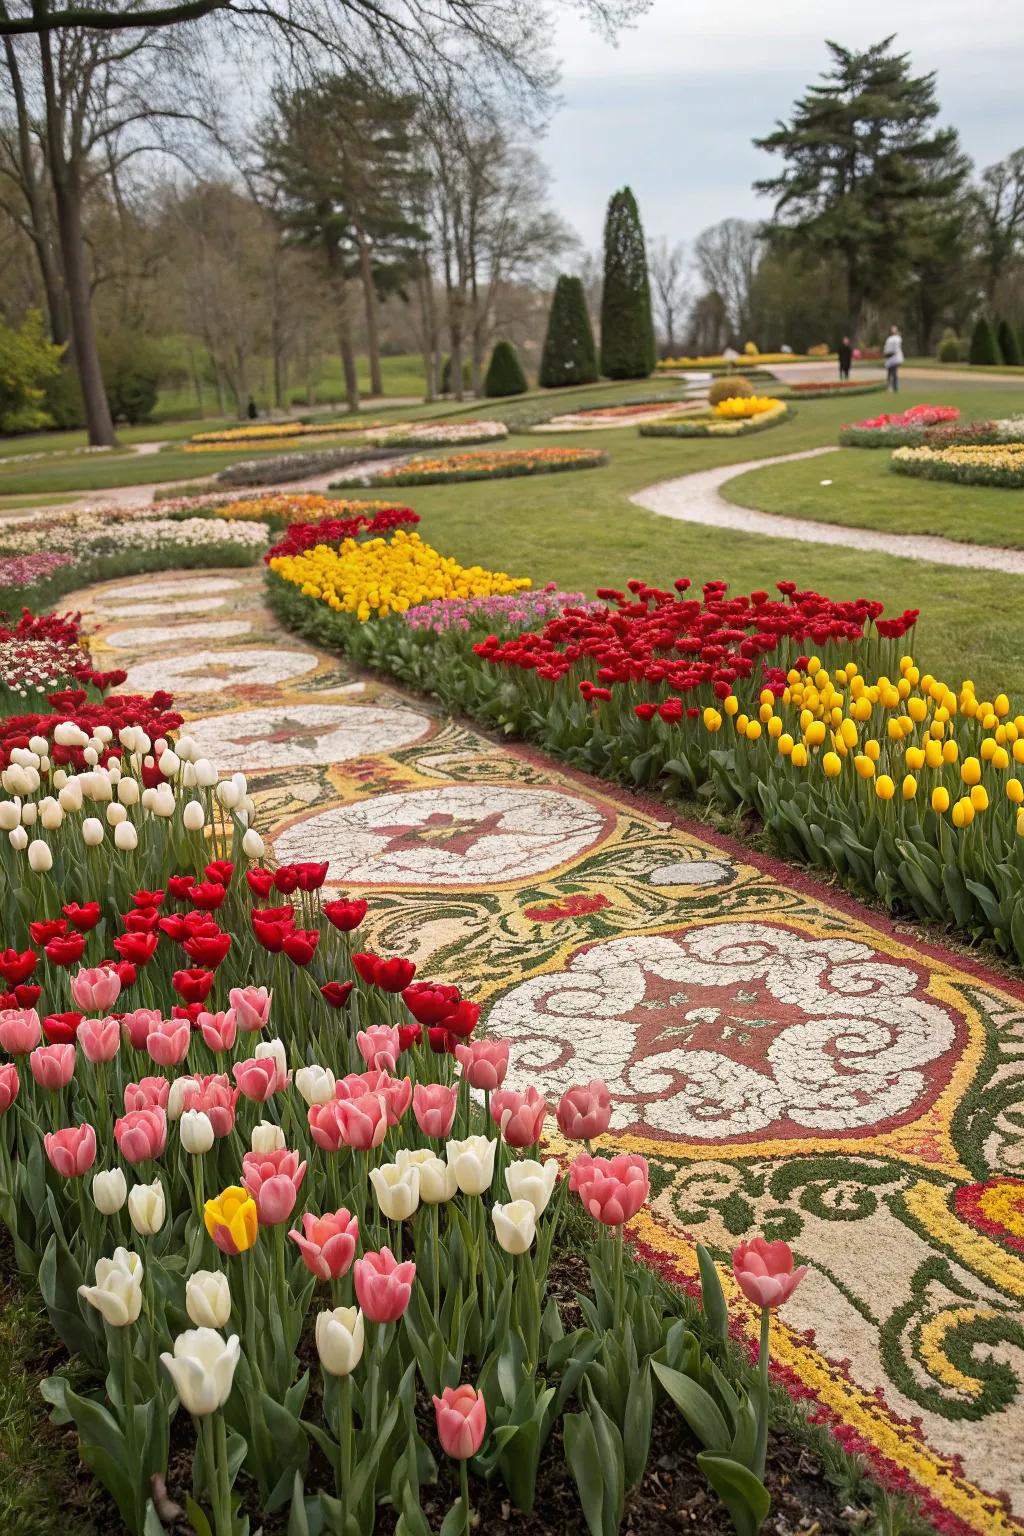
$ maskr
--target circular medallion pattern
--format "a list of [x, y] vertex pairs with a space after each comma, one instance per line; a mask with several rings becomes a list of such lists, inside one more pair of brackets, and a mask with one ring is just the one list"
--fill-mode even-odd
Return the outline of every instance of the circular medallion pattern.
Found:
[[281, 684], [314, 670], [318, 664], [316, 656], [306, 652], [255, 647], [234, 650], [200, 651], [137, 664], [130, 669], [124, 691], [147, 693], [164, 688], [176, 695], [197, 695]]
[[319, 766], [392, 751], [421, 740], [432, 727], [429, 718], [399, 706], [378, 707], [359, 705], [281, 704], [203, 717], [189, 722], [188, 731], [202, 753], [224, 770], [262, 770], [298, 766]]

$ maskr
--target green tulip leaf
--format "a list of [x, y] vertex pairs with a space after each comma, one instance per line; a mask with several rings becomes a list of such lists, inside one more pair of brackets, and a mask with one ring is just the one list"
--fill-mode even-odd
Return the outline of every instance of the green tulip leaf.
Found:
[[771, 1502], [769, 1493], [760, 1480], [747, 1468], [727, 1457], [701, 1451], [697, 1456], [698, 1465], [726, 1507], [739, 1536], [756, 1536], [768, 1514]]

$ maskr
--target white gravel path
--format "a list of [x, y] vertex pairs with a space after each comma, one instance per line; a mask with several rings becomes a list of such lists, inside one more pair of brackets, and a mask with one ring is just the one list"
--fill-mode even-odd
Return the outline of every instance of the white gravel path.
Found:
[[658, 483], [631, 496], [633, 503], [667, 518], [777, 538], [878, 552], [937, 564], [993, 570], [1008, 574], [1024, 574], [1024, 552], [961, 542], [935, 536], [890, 534], [871, 529], [844, 526], [760, 512], [728, 503], [717, 493], [724, 483], [748, 472], [767, 466], [826, 455], [839, 450], [830, 446], [714, 468]]

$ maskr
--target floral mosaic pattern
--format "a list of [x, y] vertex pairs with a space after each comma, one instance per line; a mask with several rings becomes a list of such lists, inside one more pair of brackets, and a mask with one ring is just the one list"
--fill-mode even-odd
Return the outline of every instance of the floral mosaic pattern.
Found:
[[[247, 769], [291, 751], [288, 771], [262, 770], [256, 789], [263, 816], [276, 821], [278, 857], [331, 857], [331, 880], [355, 891], [386, 885], [365, 944], [385, 954], [410, 951], [423, 977], [451, 975], [484, 1005], [487, 1027], [510, 1035], [516, 1079], [541, 1080], [549, 1091], [599, 1072], [629, 1104], [601, 1148], [644, 1152], [651, 1161], [654, 1207], [638, 1219], [638, 1251], [676, 1283], [696, 1287], [695, 1238], [721, 1259], [752, 1228], [788, 1240], [812, 1272], [783, 1312], [774, 1350], [779, 1378], [893, 1487], [911, 1489], [946, 1536], [1010, 1536], [1024, 1525], [1024, 1303], [1024, 987], [945, 952], [922, 946], [787, 868], [530, 754], [491, 743], [450, 721], [391, 746], [386, 724], [363, 736], [356, 757], [328, 745], [336, 712], [428, 716], [428, 706], [351, 676], [336, 658], [296, 649], [260, 612], [258, 578], [248, 575], [224, 585], [262, 644], [235, 650], [196, 640], [165, 661], [132, 667], [130, 686], [173, 689], [196, 731], [215, 731]], [[68, 600], [93, 614], [93, 646], [102, 657], [111, 601], [130, 590], [114, 584]], [[146, 594], [196, 596], [194, 577], [150, 586]]]
[[[232, 620], [228, 619], [201, 623], [187, 623], [174, 626], [167, 631], [167, 637], [177, 644], [188, 641], [217, 641], [240, 637], [249, 633], [251, 628], [248, 620]], [[111, 631], [106, 638], [106, 643], [116, 649], [138, 650], [153, 642], [154, 636], [152, 628], [148, 626]]]
[[226, 769], [251, 771], [346, 762], [373, 752], [389, 752], [422, 739], [431, 731], [431, 720], [409, 709], [319, 704], [286, 704], [198, 718], [189, 722], [189, 732], [204, 754]]

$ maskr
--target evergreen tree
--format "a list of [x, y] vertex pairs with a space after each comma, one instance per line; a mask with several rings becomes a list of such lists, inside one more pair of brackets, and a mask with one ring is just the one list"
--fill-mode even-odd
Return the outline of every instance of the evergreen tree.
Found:
[[985, 315], [981, 315], [976, 322], [971, 339], [969, 354], [969, 362], [973, 365], [991, 365], [1000, 363], [1001, 359], [997, 342], [989, 321]]
[[484, 381], [484, 393], [487, 398], [494, 398], [523, 394], [528, 388], [528, 382], [515, 347], [508, 340], [498, 340], [494, 346]]
[[601, 310], [601, 372], [609, 378], [640, 378], [648, 376], [654, 370], [656, 353], [645, 245], [637, 204], [631, 190], [627, 187], [614, 194], [609, 202], [604, 236], [604, 279]]
[[1021, 349], [1017, 334], [1010, 322], [1005, 317], [999, 321], [997, 332], [997, 342], [1002, 362], [1010, 366], [1020, 366], [1022, 361]]
[[756, 189], [775, 197], [774, 241], [780, 248], [839, 259], [845, 271], [848, 329], [855, 334], [865, 302], [883, 299], [910, 271], [918, 210], [956, 197], [970, 166], [960, 151], [955, 129], [932, 127], [938, 112], [934, 75], [913, 76], [907, 55], [892, 52], [892, 36], [859, 53], [828, 42], [833, 67], [796, 102], [791, 121], [780, 123], [772, 133], [754, 141], [756, 146], [783, 157], [786, 166], [778, 176], [756, 183]]
[[538, 380], [542, 389], [597, 382], [598, 372], [596, 350], [582, 282], [579, 277], [561, 274], [557, 281], [550, 309]]

